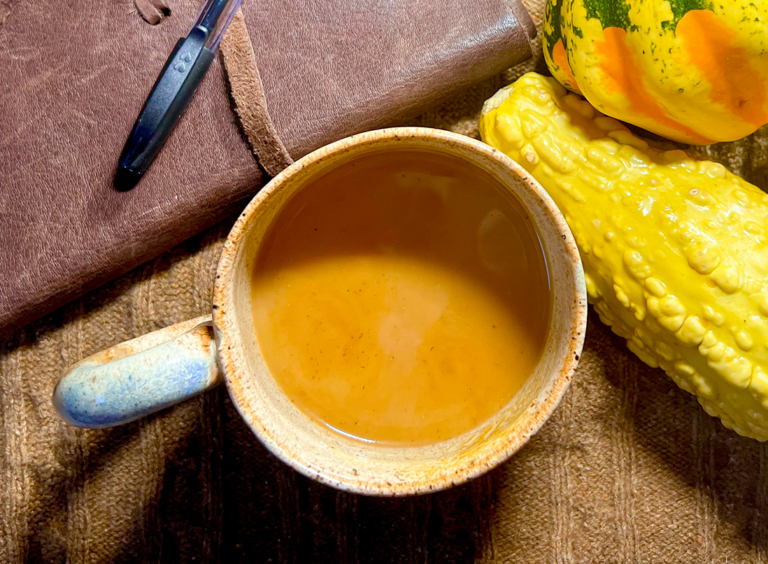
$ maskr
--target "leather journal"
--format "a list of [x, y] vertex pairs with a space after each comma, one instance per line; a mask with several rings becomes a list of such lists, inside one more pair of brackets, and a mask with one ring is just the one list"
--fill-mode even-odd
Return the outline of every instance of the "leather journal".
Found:
[[529, 58], [534, 26], [519, 0], [307, 0], [246, 0], [222, 44], [221, 50], [187, 110], [151, 168], [135, 188], [121, 193], [111, 186], [119, 153], [150, 89], [178, 38], [186, 35], [200, 6], [198, 1], [179, 0], [107, 0], [97, 3], [76, 0], [60, 6], [39, 0], [5, 2], [0, 10], [0, 334], [8, 335], [34, 319], [129, 270], [239, 210], [269, 176], [294, 159], [343, 136], [399, 122], [462, 89]]

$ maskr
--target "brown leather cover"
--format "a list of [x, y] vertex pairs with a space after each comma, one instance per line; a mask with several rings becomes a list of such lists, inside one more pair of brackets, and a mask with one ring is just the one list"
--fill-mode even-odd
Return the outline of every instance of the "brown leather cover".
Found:
[[[236, 211], [260, 186], [264, 177], [240, 132], [231, 108], [222, 64], [218, 56], [193, 101], [151, 169], [133, 191], [121, 193], [112, 189], [112, 178], [123, 143], [159, 71], [177, 39], [187, 34], [202, 1], [171, 0], [171, 14], [153, 26], [142, 19], [129, 3], [113, 0], [98, 3], [76, 0], [60, 6], [43, 0], [9, 1], [0, 6], [0, 333], [7, 333], [132, 268]], [[531, 56], [528, 40], [535, 28], [518, 0], [303, 0], [245, 0], [242, 6], [259, 67], [269, 111], [279, 135], [293, 159], [344, 135], [390, 124], [421, 111], [429, 105]]]

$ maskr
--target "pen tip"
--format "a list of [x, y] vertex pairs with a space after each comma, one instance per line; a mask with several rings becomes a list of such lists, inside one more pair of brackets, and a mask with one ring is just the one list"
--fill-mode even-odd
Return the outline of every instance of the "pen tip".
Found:
[[118, 166], [117, 172], [116, 172], [113, 184], [115, 189], [119, 191], [127, 191], [132, 189], [138, 183], [142, 176], [143, 175], [123, 166]]

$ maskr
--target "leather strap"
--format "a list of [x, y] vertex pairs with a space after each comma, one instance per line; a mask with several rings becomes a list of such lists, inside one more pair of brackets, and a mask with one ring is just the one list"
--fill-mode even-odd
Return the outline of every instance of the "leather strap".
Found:
[[253, 152], [261, 165], [269, 175], [274, 176], [291, 164], [293, 160], [278, 135], [269, 113], [262, 83], [249, 33], [241, 10], [238, 10], [221, 42], [221, 49], [232, 96], [234, 100], [236, 112]]
[[138, 13], [145, 21], [151, 25], [155, 25], [159, 24], [161, 20], [170, 15], [170, 9], [166, 1], [167, 0], [134, 0], [134, 5]]

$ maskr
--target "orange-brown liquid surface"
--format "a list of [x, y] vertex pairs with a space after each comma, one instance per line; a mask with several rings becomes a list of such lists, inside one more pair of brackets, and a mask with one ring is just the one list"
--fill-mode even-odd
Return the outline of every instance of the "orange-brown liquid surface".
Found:
[[370, 155], [344, 165], [311, 183], [290, 200], [274, 223], [259, 254], [253, 278], [252, 299], [255, 328], [261, 351], [277, 382], [297, 407], [340, 433], [375, 442], [423, 444], [451, 438], [472, 429], [499, 411], [521, 387], [539, 360], [546, 336], [550, 312], [549, 277], [540, 243], [521, 206], [489, 176], [462, 162], [433, 153], [401, 151]]

